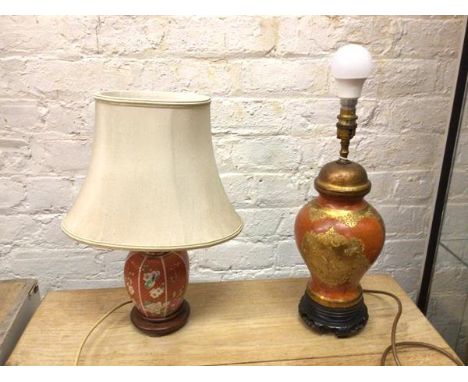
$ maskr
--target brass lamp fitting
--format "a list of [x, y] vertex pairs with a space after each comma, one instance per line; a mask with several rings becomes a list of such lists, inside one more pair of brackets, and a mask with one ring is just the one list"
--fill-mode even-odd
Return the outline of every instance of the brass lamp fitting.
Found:
[[354, 137], [357, 124], [357, 118], [356, 111], [357, 99], [342, 98], [340, 101], [341, 106], [340, 113], [337, 117], [338, 121], [336, 125], [337, 129], [337, 138], [341, 140], [340, 161], [348, 162], [349, 146], [350, 140]]

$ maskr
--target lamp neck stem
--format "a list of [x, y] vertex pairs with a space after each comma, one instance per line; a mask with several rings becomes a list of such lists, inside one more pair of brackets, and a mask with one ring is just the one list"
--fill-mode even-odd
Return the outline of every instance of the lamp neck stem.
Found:
[[337, 117], [338, 121], [336, 125], [337, 129], [337, 138], [341, 140], [340, 158], [339, 160], [344, 162], [348, 162], [349, 146], [350, 140], [354, 137], [357, 124], [357, 118], [356, 111], [357, 99], [343, 98], [340, 101], [340, 113]]

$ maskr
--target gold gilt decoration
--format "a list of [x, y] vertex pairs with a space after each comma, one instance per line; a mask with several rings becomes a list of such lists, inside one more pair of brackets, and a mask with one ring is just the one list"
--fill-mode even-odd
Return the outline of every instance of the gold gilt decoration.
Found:
[[316, 201], [311, 201], [309, 207], [309, 217], [310, 221], [315, 221], [323, 219], [332, 219], [336, 220], [349, 227], [355, 227], [363, 218], [368, 217], [375, 217], [377, 216], [373, 208], [369, 205], [360, 210], [353, 210], [337, 209], [325, 208], [318, 205]]
[[336, 232], [333, 227], [323, 233], [306, 232], [302, 242], [302, 251], [306, 262], [313, 271], [313, 276], [317, 278], [328, 286], [332, 287], [348, 283], [353, 283], [357, 284], [362, 276], [371, 265], [364, 253], [363, 243], [358, 239], [354, 238], [348, 238]]

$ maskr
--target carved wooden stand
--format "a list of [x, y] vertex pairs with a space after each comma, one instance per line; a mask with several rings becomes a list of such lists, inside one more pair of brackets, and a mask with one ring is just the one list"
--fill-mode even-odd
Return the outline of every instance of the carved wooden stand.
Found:
[[368, 311], [363, 299], [356, 304], [350, 307], [340, 308], [330, 308], [315, 302], [306, 292], [300, 301], [299, 306], [299, 313], [304, 322], [313, 329], [321, 333], [331, 332], [340, 338], [348, 337], [358, 333], [366, 325], [368, 318]]

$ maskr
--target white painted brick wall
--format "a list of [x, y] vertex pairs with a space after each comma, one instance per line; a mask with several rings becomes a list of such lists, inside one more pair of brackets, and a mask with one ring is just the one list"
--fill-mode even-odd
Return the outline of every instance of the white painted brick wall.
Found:
[[[212, 95], [212, 125], [217, 161], [226, 190], [246, 224], [244, 231], [235, 240], [213, 248], [191, 251], [191, 279], [195, 281], [304, 276], [308, 273], [295, 247], [293, 236], [294, 217], [299, 208], [314, 195], [313, 181], [321, 165], [337, 157], [339, 143], [334, 137], [338, 104], [328, 66], [329, 54], [346, 42], [363, 43], [370, 49], [376, 61], [374, 76], [366, 84], [358, 110], [360, 126], [351, 146], [351, 155], [368, 169], [374, 187], [368, 198], [381, 212], [387, 224], [387, 240], [384, 250], [373, 271], [392, 273], [414, 298], [418, 287], [449, 114], [464, 21], [463, 17], [168, 17], [10, 17], [2, 16], [0, 24], [0, 278], [38, 277], [43, 294], [49, 289], [121, 286], [125, 251], [101, 251], [76, 243], [60, 232], [59, 222], [74, 199], [84, 178], [89, 161], [94, 118], [93, 94], [101, 90], [117, 89], [186, 90]], [[457, 184], [459, 199], [466, 203], [466, 184]]]

